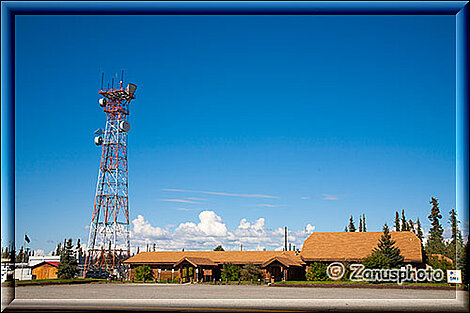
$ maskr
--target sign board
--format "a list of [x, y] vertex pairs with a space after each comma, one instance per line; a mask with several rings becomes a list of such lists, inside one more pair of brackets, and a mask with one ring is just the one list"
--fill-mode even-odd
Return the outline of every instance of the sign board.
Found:
[[204, 269], [203, 272], [205, 276], [211, 276], [212, 274], [212, 270], [208, 269]]
[[461, 274], [461, 270], [447, 270], [447, 282], [450, 283], [462, 283]]

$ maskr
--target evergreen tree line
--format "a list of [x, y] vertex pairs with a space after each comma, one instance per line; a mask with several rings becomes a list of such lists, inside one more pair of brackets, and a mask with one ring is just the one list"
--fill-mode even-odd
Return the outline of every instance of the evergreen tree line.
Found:
[[[413, 231], [421, 241], [424, 261], [432, 266], [432, 264], [442, 267], [446, 267], [450, 268], [454, 264], [454, 268], [461, 269], [464, 265], [466, 257], [465, 251], [469, 242], [464, 243], [462, 233], [459, 227], [460, 222], [457, 217], [457, 213], [454, 208], [449, 211], [449, 217], [448, 222], [451, 227], [451, 236], [450, 240], [445, 240], [443, 236], [444, 230], [440, 220], [443, 218], [439, 205], [438, 199], [432, 197], [429, 203], [431, 207], [430, 213], [427, 217], [431, 224], [428, 236], [425, 240], [420, 220], [417, 217], [416, 223], [411, 219], [407, 220], [405, 216], [405, 210], [401, 210], [401, 218], [398, 212], [395, 212], [395, 216], [394, 225], [395, 231]], [[438, 260], [437, 254], [444, 256], [452, 260], [452, 264], [442, 264], [450, 262]]]
[[[435, 254], [440, 254], [449, 258], [455, 263], [458, 263], [465, 255], [468, 243], [465, 243], [459, 226], [460, 222], [457, 217], [457, 213], [454, 208], [449, 211], [449, 223], [451, 227], [451, 236], [450, 240], [445, 240], [443, 236], [444, 230], [440, 221], [442, 218], [440, 211], [438, 199], [432, 197], [429, 203], [431, 204], [431, 211], [428, 217], [431, 224], [428, 238], [425, 240], [421, 222], [418, 217], [415, 221], [406, 218], [404, 209], [400, 213], [396, 210], [394, 221], [394, 231], [410, 231], [416, 234], [419, 239], [421, 240], [424, 260], [428, 262], [428, 256]], [[357, 229], [352, 215], [350, 216], [349, 223], [344, 230], [346, 232], [366, 232], [366, 225], [365, 214], [361, 214], [359, 222], [359, 228]]]
[[[444, 230], [441, 224], [442, 215], [439, 206], [438, 199], [432, 197], [429, 203], [431, 207], [430, 213], [427, 217], [431, 223], [431, 227], [427, 238], [425, 239], [419, 218], [416, 219], [416, 224], [412, 219], [407, 220], [403, 209], [400, 217], [399, 211], [395, 212], [394, 227], [395, 231], [411, 231], [420, 239], [423, 258], [423, 261], [434, 268], [439, 268], [443, 270], [452, 269], [462, 269], [463, 283], [468, 284], [468, 278], [466, 274], [466, 258], [468, 251], [468, 239], [465, 243], [459, 225], [460, 222], [457, 217], [457, 213], [454, 208], [449, 211], [449, 218], [448, 222], [451, 228], [451, 236], [450, 240], [445, 240], [443, 236]], [[393, 268], [400, 267], [403, 263], [403, 257], [391, 237], [388, 225], [386, 223], [383, 228], [383, 234], [376, 247], [368, 257], [363, 260], [363, 264], [367, 267], [374, 268]], [[355, 232], [356, 230], [352, 215], [349, 224], [344, 231]], [[359, 226], [359, 231], [365, 231], [365, 217], [363, 214]], [[447, 257], [451, 262], [446, 261]]]
[[[10, 258], [14, 253], [15, 257], [15, 263], [27, 263], [30, 256], [35, 256], [36, 252], [28, 247], [25, 248], [22, 246], [17, 250], [12, 249], [11, 245], [2, 249], [1, 254], [1, 258]], [[72, 255], [80, 262], [78, 263], [83, 263], [85, 257], [85, 253], [81, 246], [80, 238], [78, 238], [75, 247], [72, 244], [71, 250]], [[64, 242], [59, 242], [56, 247], [51, 254], [53, 256], [61, 256], [66, 253], [67, 239], [64, 239]]]
[[357, 232], [355, 231], [361, 232], [365, 232], [367, 231], [365, 214], [361, 214], [359, 220], [359, 227], [357, 230], [356, 228], [352, 214], [350, 217], [349, 223], [344, 229], [345, 232]]
[[77, 239], [75, 247], [72, 243], [72, 239], [71, 238], [69, 239], [64, 239], [63, 243], [61, 242], [58, 243], [54, 251], [52, 251], [52, 255], [59, 256], [63, 257], [64, 253], [68, 253], [67, 250], [68, 241], [71, 241], [70, 253], [74, 256], [78, 263], [79, 264], [83, 264], [85, 261], [85, 251], [83, 251], [80, 238]]
[[[449, 211], [449, 218], [448, 222], [451, 227], [451, 236], [450, 240], [444, 240], [443, 236], [444, 230], [440, 222], [442, 216], [439, 207], [439, 203], [436, 198], [432, 198], [430, 202], [431, 206], [431, 211], [428, 217], [431, 223], [429, 235], [423, 248], [423, 255], [426, 261], [426, 263], [434, 267], [445, 269], [461, 269], [465, 283], [468, 283], [468, 279], [466, 273], [466, 259], [468, 248], [468, 239], [465, 243], [459, 226], [460, 222], [457, 217], [457, 213], [454, 208]], [[446, 260], [438, 257], [438, 254], [451, 259], [453, 264], [449, 264]]]
[[4, 259], [9, 259], [13, 257], [13, 253], [15, 255], [14, 260], [17, 263], [26, 263], [29, 261], [29, 257], [34, 255], [34, 251], [27, 247], [25, 250], [23, 246], [18, 250], [17, 254], [11, 247], [7, 247], [3, 248], [2, 247], [1, 256]]

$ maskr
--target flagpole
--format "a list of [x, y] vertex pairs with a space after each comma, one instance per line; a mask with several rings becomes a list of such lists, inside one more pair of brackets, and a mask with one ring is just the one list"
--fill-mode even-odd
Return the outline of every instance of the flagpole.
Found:
[[26, 234], [25, 232], [24, 238], [23, 253], [23, 257], [22, 255], [23, 259], [21, 272], [21, 278], [23, 278], [24, 261], [25, 250], [26, 238]]

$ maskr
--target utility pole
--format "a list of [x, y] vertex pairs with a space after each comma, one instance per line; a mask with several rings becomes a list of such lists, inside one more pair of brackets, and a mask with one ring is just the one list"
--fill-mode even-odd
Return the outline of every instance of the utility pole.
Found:
[[288, 244], [288, 238], [287, 240], [288, 233], [287, 226], [285, 226], [285, 245], [284, 250], [287, 251], [288, 246], [287, 242]]

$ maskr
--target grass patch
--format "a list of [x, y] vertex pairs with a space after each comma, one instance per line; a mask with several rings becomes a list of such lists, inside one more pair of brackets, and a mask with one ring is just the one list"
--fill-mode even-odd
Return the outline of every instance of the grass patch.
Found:
[[[152, 280], [145, 280], [146, 285], [148, 283], [165, 284], [177, 284], [180, 282], [177, 280], [168, 280], [170, 281], [162, 280], [156, 280], [158, 281]], [[143, 283], [143, 280], [140, 280], [134, 279], [134, 281], [128, 280], [122, 282], [126, 283]]]
[[[373, 283], [366, 281], [348, 281], [339, 280], [335, 281], [281, 281], [273, 283], [277, 285], [307, 285], [315, 284], [316, 285], [320, 284], [331, 285], [376, 285], [378, 286], [383, 285], [399, 285], [395, 282]], [[451, 287], [455, 287], [455, 285], [446, 283], [418, 283], [404, 282], [400, 285], [415, 286], [434, 286]]]
[[97, 280], [102, 281], [106, 281], [106, 279], [101, 279], [83, 278], [75, 278], [71, 279], [44, 279], [26, 280], [15, 280], [15, 282], [29, 283], [34, 282], [62, 282], [81, 281], [95, 281]]
[[81, 283], [102, 282], [106, 282], [106, 279], [102, 279], [82, 278], [75, 278], [73, 279], [48, 279], [26, 280], [15, 280], [15, 285], [40, 285], [45, 284], [43, 285], [50, 284], [65, 284], [70, 283], [72, 284], [77, 283]]
[[370, 284], [369, 282], [361, 281], [344, 281], [338, 280], [340, 281], [280, 281], [273, 283], [276, 284], [282, 284], [302, 284], [306, 285], [315, 284], [323, 284], [327, 285], [334, 284], [342, 285], [359, 284]]
[[[265, 283], [262, 281], [258, 282], [256, 279], [252, 284], [251, 281], [228, 281], [227, 283], [224, 281], [217, 281], [216, 280], [215, 285], [239, 285], [237, 284], [244, 285], [262, 285]], [[212, 281], [205, 281], [201, 283], [204, 284], [214, 284], [214, 282]]]

